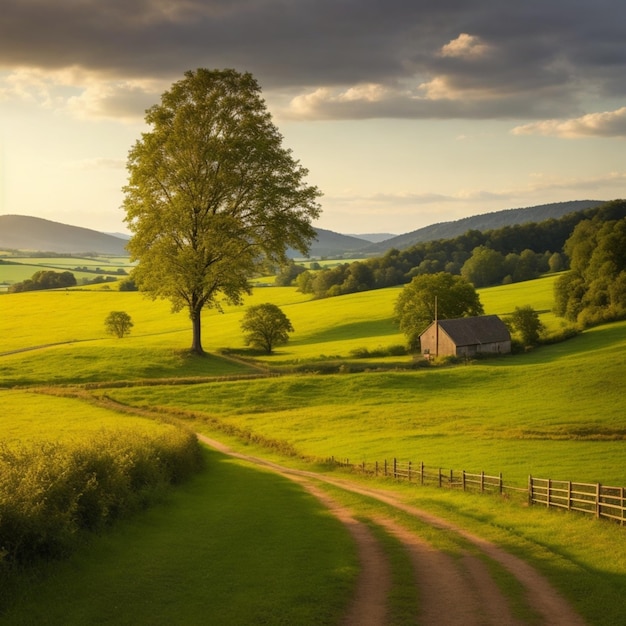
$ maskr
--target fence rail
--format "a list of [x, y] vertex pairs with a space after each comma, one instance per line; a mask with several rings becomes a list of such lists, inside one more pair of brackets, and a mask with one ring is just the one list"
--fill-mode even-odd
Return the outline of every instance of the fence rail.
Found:
[[529, 503], [541, 505], [551, 508], [560, 508], [587, 514], [593, 515], [597, 518], [606, 518], [618, 522], [623, 526], [626, 522], [625, 487], [618, 487], [606, 486], [599, 483], [581, 483], [548, 479], [541, 479], [530, 476], [528, 488]]
[[423, 462], [415, 463], [410, 461], [404, 462], [394, 459], [381, 462], [352, 464], [347, 458], [341, 460], [330, 457], [327, 462], [367, 475], [388, 477], [421, 485], [428, 485], [443, 488], [454, 488], [466, 491], [497, 493], [502, 494], [507, 491], [527, 494], [529, 504], [562, 509], [609, 519], [622, 525], [626, 525], [626, 488], [607, 486], [597, 483], [586, 483], [529, 477], [527, 488], [505, 484], [501, 472], [497, 476], [449, 469], [426, 467]]

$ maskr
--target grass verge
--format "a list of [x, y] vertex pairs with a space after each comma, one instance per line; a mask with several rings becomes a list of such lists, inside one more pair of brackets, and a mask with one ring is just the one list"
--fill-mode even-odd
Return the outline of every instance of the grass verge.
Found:
[[4, 612], [0, 621], [17, 626], [38, 623], [65, 626], [91, 624], [214, 624], [231, 625], [266, 624], [279, 625], [336, 623], [347, 605], [357, 572], [356, 550], [343, 526], [312, 497], [289, 480], [252, 468], [212, 451], [205, 451], [207, 470], [169, 494], [166, 502], [119, 524], [109, 532], [96, 537], [71, 558], [3, 581]]

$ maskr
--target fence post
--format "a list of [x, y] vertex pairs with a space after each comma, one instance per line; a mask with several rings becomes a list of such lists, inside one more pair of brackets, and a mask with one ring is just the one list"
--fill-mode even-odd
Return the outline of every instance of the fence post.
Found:
[[596, 518], [600, 519], [601, 513], [601, 506], [600, 502], [601, 492], [601, 486], [599, 482], [596, 487]]
[[569, 512], [571, 509], [571, 500], [572, 486], [572, 482], [568, 480], [567, 499], [567, 508]]
[[376, 461], [375, 464], [375, 475], [377, 478], [378, 474], [378, 461]]
[[412, 463], [410, 460], [408, 463], [408, 481], [411, 482], [411, 471]]
[[397, 479], [397, 460], [394, 456], [393, 463], [393, 475], [394, 479]]
[[625, 489], [623, 486], [621, 489], [621, 516], [620, 525], [622, 526], [624, 525], [625, 517], [624, 513], [625, 513], [624, 507]]
[[484, 492], [484, 471], [481, 471], [481, 476], [480, 487], [481, 493]]
[[466, 473], [464, 469], [462, 472], [462, 487], [463, 491], [466, 491]]
[[424, 465], [423, 460], [420, 465], [420, 484], [423, 485], [424, 483]]
[[387, 465], [387, 461], [385, 458], [384, 463], [384, 476], [386, 477], [388, 474]]
[[551, 486], [552, 480], [548, 478], [547, 485], [547, 493], [546, 504], [547, 508], [550, 508], [551, 498]]
[[500, 472], [499, 475], [499, 493], [502, 494], [503, 492], [503, 483], [502, 472]]
[[531, 475], [529, 475], [528, 480], [528, 502], [529, 506], [533, 506], [533, 480]]

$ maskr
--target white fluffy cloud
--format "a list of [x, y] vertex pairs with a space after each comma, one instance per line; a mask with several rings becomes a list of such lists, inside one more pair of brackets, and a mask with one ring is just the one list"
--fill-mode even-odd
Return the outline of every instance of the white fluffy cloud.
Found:
[[523, 135], [534, 134], [567, 138], [594, 137], [626, 137], [626, 106], [614, 111], [601, 112], [587, 114], [577, 118], [565, 120], [547, 120], [516, 126], [511, 132], [516, 135]]
[[439, 54], [444, 57], [455, 57], [469, 59], [479, 58], [484, 56], [489, 53], [491, 48], [478, 36], [470, 35], [466, 33], [462, 33], [458, 37], [442, 47]]

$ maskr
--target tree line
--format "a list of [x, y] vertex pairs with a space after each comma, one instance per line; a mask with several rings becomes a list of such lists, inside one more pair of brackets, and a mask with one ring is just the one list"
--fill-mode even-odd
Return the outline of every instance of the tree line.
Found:
[[626, 201], [616, 200], [593, 208], [569, 214], [558, 219], [551, 218], [542, 222], [509, 226], [484, 232], [473, 230], [455, 238], [420, 243], [404, 250], [391, 249], [381, 257], [341, 264], [332, 268], [312, 271], [291, 263], [280, 271], [275, 282], [279, 285], [296, 284], [301, 292], [314, 294], [317, 298], [328, 297], [409, 283], [416, 276], [444, 272], [462, 276], [477, 288], [533, 279], [546, 272], [556, 272], [568, 269], [570, 260], [564, 245], [578, 224], [591, 219], [603, 222], [626, 217]]
[[570, 269], [555, 281], [555, 313], [583, 327], [626, 318], [626, 216], [619, 219], [602, 220], [599, 215], [578, 224], [565, 245], [565, 251], [570, 261]]

